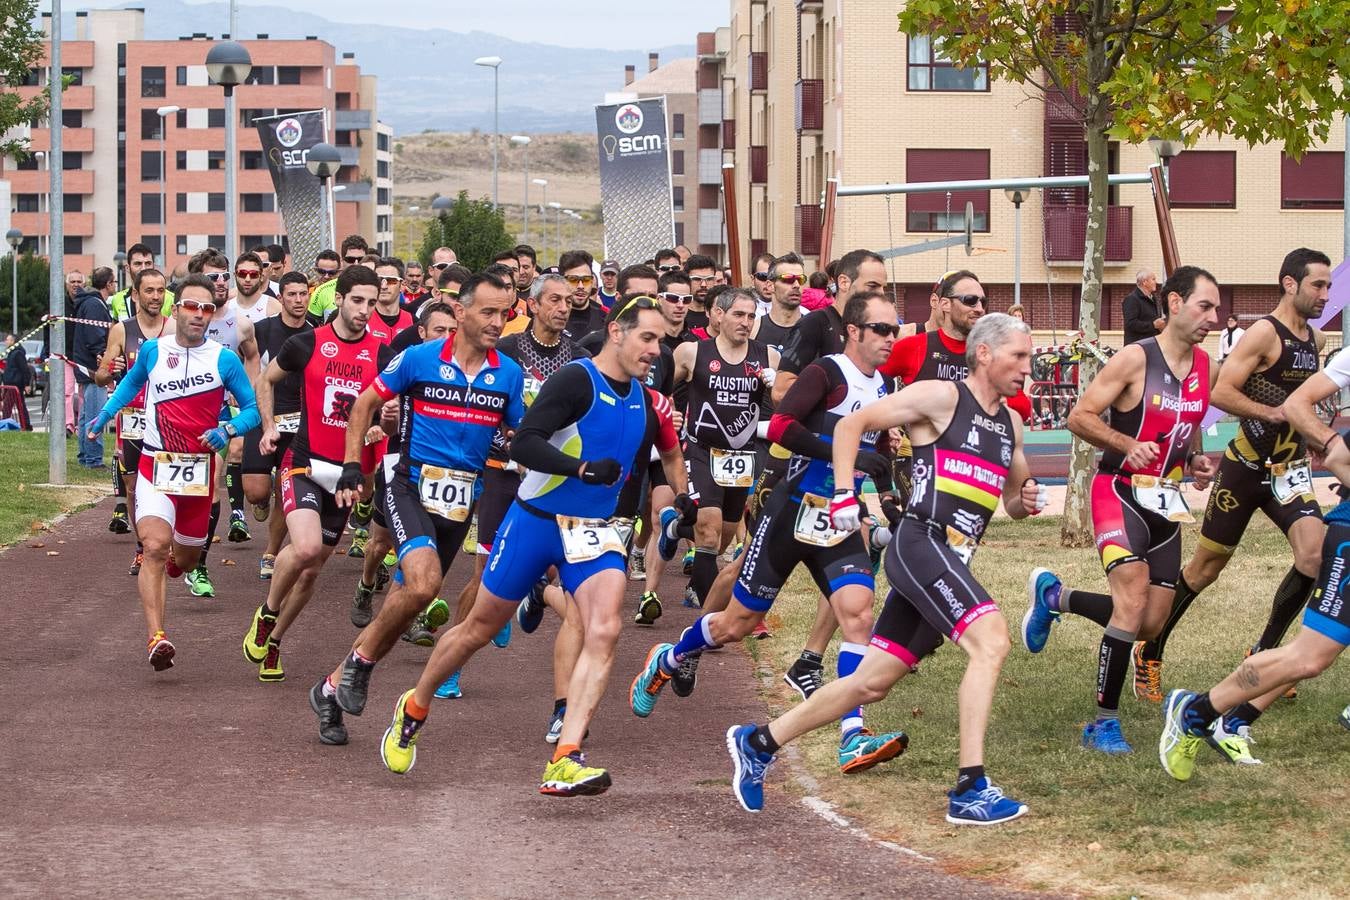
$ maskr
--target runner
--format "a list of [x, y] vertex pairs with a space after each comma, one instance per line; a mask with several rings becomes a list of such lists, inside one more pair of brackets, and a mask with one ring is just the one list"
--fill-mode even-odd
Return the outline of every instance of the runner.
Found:
[[540, 274], [537, 262], [537, 253], [531, 245], [521, 243], [515, 246], [513, 252], [517, 262], [517, 271], [515, 283], [516, 294], [522, 310], [527, 308], [534, 279]]
[[1207, 354], [1198, 346], [1218, 323], [1219, 289], [1212, 275], [1196, 266], [1178, 267], [1161, 290], [1169, 311], [1161, 334], [1130, 345], [1112, 357], [1082, 395], [1069, 416], [1069, 429], [1077, 436], [1104, 451], [1092, 483], [1092, 513], [1097, 548], [1110, 585], [1110, 595], [1064, 589], [1058, 578], [1044, 568], [1030, 574], [1031, 602], [1022, 624], [1023, 642], [1033, 654], [1042, 651], [1054, 620], [1067, 611], [1090, 619], [1105, 628], [1098, 655], [1096, 720], [1084, 727], [1082, 746], [1113, 756], [1133, 752], [1121, 731], [1117, 707], [1135, 639], [1155, 637], [1166, 619], [1181, 566], [1180, 523], [1193, 521], [1180, 491], [1184, 468], [1194, 477], [1197, 488], [1204, 490], [1215, 474], [1215, 464], [1202, 452], [1200, 424], [1208, 407], [1213, 372]]
[[420, 262], [416, 259], [411, 259], [405, 264], [403, 285], [400, 295], [400, 306], [416, 318], [421, 305], [431, 299], [433, 291], [430, 283], [424, 284], [425, 272]]
[[[1302, 247], [1287, 254], [1280, 269], [1281, 298], [1273, 313], [1253, 323], [1219, 370], [1212, 400], [1214, 406], [1239, 417], [1239, 430], [1221, 458], [1205, 512], [1198, 545], [1177, 583], [1170, 614], [1159, 635], [1153, 641], [1136, 643], [1133, 651], [1135, 696], [1154, 702], [1162, 702], [1161, 669], [1166, 640], [1198, 594], [1216, 581], [1238, 546], [1254, 513], [1259, 509], [1287, 536], [1295, 562], [1277, 588], [1266, 628], [1248, 654], [1278, 646], [1291, 622], [1306, 605], [1322, 562], [1321, 547], [1325, 533], [1321, 508], [1314, 494], [1304, 438], [1288, 423], [1282, 402], [1317, 371], [1326, 336], [1308, 323], [1322, 315], [1332, 277], [1328, 256]], [[1228, 721], [1232, 731], [1250, 726], [1260, 711], [1250, 707]]]
[[767, 286], [769, 300], [764, 311], [756, 320], [752, 337], [784, 354], [794, 351], [798, 331], [803, 318], [801, 307], [802, 286], [804, 282], [804, 261], [797, 253], [789, 253], [776, 259], [769, 257], [761, 284]]
[[[833, 530], [828, 521], [830, 497], [835, 488], [830, 439], [837, 423], [845, 414], [886, 396], [889, 382], [875, 370], [888, 356], [897, 328], [892, 303], [881, 293], [855, 293], [844, 310], [845, 350], [812, 363], [780, 404], [771, 423], [769, 437], [795, 453], [788, 479], [778, 484], [756, 524], [730, 604], [723, 612], [706, 613], [685, 630], [677, 643], [655, 645], [631, 686], [630, 701], [636, 716], [649, 717], [664, 685], [675, 676], [686, 658], [746, 637], [766, 614], [798, 564], [804, 564], [818, 584], [826, 585], [844, 636], [837, 665], [840, 678], [852, 673], [860, 662], [871, 631], [874, 577], [862, 535]], [[841, 718], [840, 768], [846, 773], [864, 770], [903, 752], [904, 735], [874, 735], [864, 728], [861, 709], [853, 709]], [[888, 441], [884, 433], [872, 433], [867, 440], [878, 448], [860, 455], [857, 470], [872, 477], [884, 492], [889, 492], [890, 461], [884, 452]], [[694, 686], [688, 683], [680, 693], [687, 694]], [[863, 479], [854, 474], [855, 489]]]
[[[294, 375], [301, 379], [298, 426], [280, 463], [282, 504], [290, 541], [278, 554], [266, 601], [256, 610], [242, 645], [245, 659], [259, 666], [259, 679], [268, 683], [285, 680], [280, 660], [280, 641], [312, 596], [317, 575], [331, 555], [345, 527], [346, 513], [335, 497], [339, 480], [345, 473], [343, 454], [352, 439], [362, 448], [382, 438], [371, 411], [354, 408], [354, 399], [371, 383], [380, 370], [382, 343], [366, 330], [379, 292], [379, 279], [363, 267], [352, 266], [339, 275], [335, 291], [336, 313], [327, 325], [289, 337], [259, 382], [259, 410], [265, 425], [259, 443], [260, 453], [273, 454], [282, 438], [274, 402], [275, 388]], [[373, 454], [366, 453], [368, 465], [356, 467], [373, 470]]]
[[400, 306], [399, 299], [403, 281], [403, 262], [396, 257], [384, 257], [379, 260], [375, 272], [379, 280], [379, 296], [367, 329], [386, 347], [403, 331], [413, 326], [415, 320], [413, 314]]
[[[135, 275], [143, 270], [155, 268], [153, 251], [144, 243], [136, 243], [128, 247], [126, 251], [129, 282], [128, 287], [112, 295], [109, 299], [109, 307], [114, 321], [123, 321], [137, 315], [134, 284]], [[173, 293], [166, 290], [161, 311], [163, 316], [169, 318], [173, 316]]]
[[684, 324], [690, 329], [706, 328], [710, 318], [707, 301], [708, 292], [714, 286], [717, 276], [717, 266], [710, 257], [703, 255], [691, 255], [684, 265], [684, 271], [690, 280], [693, 296], [693, 300]]
[[[359, 716], [364, 709], [372, 670], [435, 595], [465, 539], [493, 438], [499, 427], [518, 428], [523, 411], [523, 375], [518, 365], [493, 349], [515, 296], [513, 285], [486, 273], [466, 280], [454, 305], [459, 328], [448, 338], [412, 347], [393, 359], [357, 400], [353, 415], [361, 421], [388, 400], [403, 399], [400, 423], [400, 457], [389, 479], [385, 513], [397, 547], [399, 570], [382, 607], [332, 674], [312, 687], [309, 701], [319, 719], [321, 741], [332, 744], [347, 743], [343, 712]], [[359, 434], [349, 434], [338, 499], [343, 506], [355, 501], [364, 476], [357, 461], [362, 451]], [[427, 690], [426, 700], [448, 674]]]
[[612, 307], [619, 294], [617, 283], [621, 268], [615, 260], [606, 260], [601, 263], [600, 274], [601, 283], [598, 295], [599, 302], [607, 309]]
[[591, 267], [592, 261], [589, 255], [583, 251], [568, 251], [561, 256], [558, 268], [572, 290], [568, 323], [564, 330], [569, 339], [575, 342], [592, 332], [604, 328], [605, 314], [598, 304], [593, 302], [596, 280]]
[[268, 316], [275, 315], [279, 310], [279, 303], [266, 293], [268, 265], [256, 253], [247, 252], [242, 254], [236, 259], [234, 273], [235, 292], [232, 299], [240, 315], [255, 324]]
[[352, 234], [344, 238], [340, 246], [341, 268], [315, 289], [311, 296], [309, 311], [325, 320], [331, 315], [336, 305], [335, 296], [336, 276], [349, 267], [361, 264], [369, 250], [369, 245], [360, 234]]
[[771, 269], [775, 259], [774, 255], [770, 253], [760, 253], [752, 262], [750, 271], [753, 281], [753, 288], [758, 295], [757, 308], [757, 318], [761, 319], [769, 314], [775, 295], [775, 283], [772, 279]]
[[[914, 439], [916, 481], [912, 503], [898, 522], [885, 554], [886, 577], [892, 586], [866, 652], [855, 672], [830, 683], [771, 724], [734, 726], [727, 731], [727, 747], [734, 764], [733, 790], [742, 807], [753, 812], [763, 808], [763, 776], [779, 747], [849, 711], [885, 699], [892, 687], [948, 638], [969, 655], [959, 692], [960, 727], [959, 766], [955, 789], [949, 793], [948, 823], [992, 825], [1025, 815], [1028, 807], [1006, 797], [984, 774], [984, 738], [1001, 667], [1010, 646], [1007, 625], [996, 603], [970, 572], [969, 564], [1001, 498], [1008, 515], [1018, 519], [1041, 512], [1046, 502], [1045, 489], [1030, 478], [1022, 447], [1022, 427], [1007, 410], [1005, 400], [1019, 390], [1030, 370], [1031, 342], [1028, 326], [1002, 314], [983, 318], [970, 335], [970, 374], [954, 384], [929, 381], [865, 406], [835, 424], [832, 447], [834, 470], [847, 471], [857, 466], [860, 440], [895, 427], [905, 428]], [[829, 524], [843, 532], [857, 531], [863, 511], [851, 486], [837, 486], [829, 507]], [[899, 735], [901, 751], [908, 741]]]
[[[137, 530], [145, 551], [137, 583], [149, 634], [148, 659], [155, 672], [172, 667], [176, 650], [164, 632], [166, 577], [175, 578], [193, 567], [206, 540], [217, 453], [236, 435], [259, 424], [253, 391], [241, 361], [233, 352], [204, 336], [214, 305], [213, 283], [200, 275], [189, 275], [180, 286], [175, 308], [175, 334], [143, 342], [134, 364], [88, 430], [89, 440], [100, 434], [114, 416], [144, 392], [145, 431], [138, 475], [142, 480], [136, 495]], [[218, 418], [227, 392], [235, 398], [241, 411], [223, 424]]]
[[[584, 623], [584, 646], [572, 674], [563, 726], [552, 762], [546, 767], [539, 791], [556, 796], [599, 794], [612, 784], [607, 771], [586, 766], [579, 746], [604, 691], [619, 631], [626, 574], [620, 537], [605, 520], [613, 513], [620, 488], [641, 444], [655, 433], [657, 425], [649, 394], [639, 381], [654, 360], [663, 326], [653, 297], [624, 296], [608, 316], [608, 341], [594, 360], [576, 360], [547, 380], [511, 443], [512, 458], [530, 471], [498, 532], [478, 599], [469, 618], [448, 632], [438, 643], [416, 686], [400, 697], [380, 752], [387, 768], [396, 773], [408, 772], [416, 761], [416, 743], [436, 687], [489, 640], [515, 612], [515, 605], [550, 567], [557, 566], [563, 587], [573, 596]], [[684, 473], [677, 467], [677, 445], [662, 450], [670, 482], [684, 489]]]

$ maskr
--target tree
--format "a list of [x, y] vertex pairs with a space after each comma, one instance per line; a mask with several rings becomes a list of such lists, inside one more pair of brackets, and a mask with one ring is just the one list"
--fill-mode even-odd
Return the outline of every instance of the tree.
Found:
[[[19, 316], [20, 334], [36, 326], [48, 311], [49, 281], [49, 264], [45, 258], [25, 253], [18, 258], [18, 283], [20, 299]], [[0, 258], [0, 331], [8, 331], [12, 322], [12, 305], [11, 294], [13, 278], [11, 267], [14, 259], [12, 253]]]
[[24, 100], [19, 92], [13, 89], [27, 84], [31, 70], [38, 67], [43, 57], [43, 34], [32, 26], [37, 12], [37, 0], [0, 0], [0, 76], [0, 155], [19, 159], [26, 155], [27, 138], [9, 132], [12, 128], [45, 118], [48, 107], [48, 93], [44, 91]]
[[485, 268], [496, 253], [514, 246], [517, 239], [506, 229], [503, 212], [495, 209], [489, 199], [470, 200], [466, 191], [461, 191], [452, 207], [428, 223], [418, 255], [424, 266], [430, 264], [434, 249], [443, 246], [454, 249], [460, 263], [475, 271]]
[[[1350, 43], [1344, 38], [1350, 23], [1350, 5], [1309, 0], [1246, 0], [1221, 13], [1215, 0], [1041, 0], [1031, 3], [991, 0], [910, 0], [898, 17], [902, 32], [934, 36], [945, 57], [963, 66], [987, 62], [991, 76], [1019, 83], [1071, 112], [1084, 129], [1087, 147], [1088, 209], [1079, 321], [1087, 341], [1098, 340], [1105, 243], [1109, 137], [1137, 144], [1154, 134], [1192, 145], [1203, 134], [1236, 136], [1252, 144], [1281, 140], [1291, 155], [1300, 156], [1314, 140], [1325, 140], [1334, 116], [1347, 108], [1346, 74], [1350, 74]], [[1094, 459], [1094, 449], [1075, 438], [1071, 455], [1069, 488], [1061, 536], [1066, 547], [1092, 543], [1088, 486]], [[1084, 386], [1096, 374], [1096, 363], [1085, 357], [1080, 377]]]

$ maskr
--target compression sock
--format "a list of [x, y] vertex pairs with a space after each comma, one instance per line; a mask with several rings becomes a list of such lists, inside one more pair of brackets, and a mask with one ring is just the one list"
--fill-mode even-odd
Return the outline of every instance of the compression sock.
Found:
[[807, 649], [803, 649], [796, 663], [808, 668], [823, 668], [823, 655]]
[[688, 656], [699, 654], [708, 649], [720, 646], [710, 637], [709, 620], [716, 612], [699, 617], [696, 621], [686, 628], [677, 642], [660, 661], [660, 669], [667, 674], [674, 675], [681, 661]]
[[695, 548], [693, 564], [689, 585], [693, 589], [701, 608], [705, 602], [718, 573], [716, 551], [703, 548]]
[[225, 472], [226, 491], [232, 511], [243, 511], [245, 504], [245, 500], [242, 476], [242, 463], [228, 463]]
[[1100, 644], [1097, 686], [1098, 719], [1118, 718], [1119, 700], [1130, 662], [1131, 652], [1136, 635], [1108, 625], [1105, 630]]
[[215, 536], [220, 517], [221, 507], [219, 499], [211, 504], [206, 540], [202, 547], [198, 563], [198, 567], [205, 567], [207, 563], [207, 558]]
[[115, 497], [118, 498], [117, 509], [122, 512], [126, 512], [126, 507], [125, 498], [127, 497], [125, 481], [121, 467], [120, 460], [114, 460], [114, 464], [109, 468], [111, 468]]
[[1086, 617], [1104, 627], [1108, 625], [1114, 609], [1112, 598], [1106, 594], [1066, 588], [1060, 595], [1059, 604], [1060, 611]]
[[1278, 646], [1292, 621], [1304, 607], [1317, 579], [1304, 575], [1292, 566], [1280, 584], [1275, 593], [1269, 618], [1258, 642], [1253, 649], [1253, 653]]
[[1199, 592], [1188, 585], [1182, 573], [1175, 588], [1169, 615], [1159, 635], [1155, 638], [1146, 642], [1142, 652], [1143, 659], [1162, 661], [1166, 641]]
[[754, 731], [748, 736], [747, 741], [752, 748], [761, 753], [771, 755], [775, 753], [780, 749], [780, 745], [774, 739], [768, 726], [756, 726]]
[[958, 796], [972, 789], [980, 779], [986, 777], [983, 765], [964, 767], [959, 768], [954, 793]]
[[1262, 711], [1249, 702], [1245, 702], [1224, 714], [1224, 729], [1230, 733], [1236, 733], [1240, 727], [1249, 727], [1261, 716]]
[[367, 527], [373, 515], [373, 501], [358, 501], [353, 507], [352, 521], [359, 527]]
[[567, 703], [566, 698], [560, 698], [554, 700], [554, 714], [564, 709]]
[[1212, 704], [1208, 691], [1197, 696], [1188, 703], [1182, 711], [1183, 726], [1191, 736], [1202, 736], [1219, 716]]
[[[866, 651], [866, 645], [841, 641], [837, 659], [837, 677], [842, 680], [856, 671]], [[844, 741], [863, 728], [862, 707], [855, 707], [844, 714], [841, 718], [841, 737]]]

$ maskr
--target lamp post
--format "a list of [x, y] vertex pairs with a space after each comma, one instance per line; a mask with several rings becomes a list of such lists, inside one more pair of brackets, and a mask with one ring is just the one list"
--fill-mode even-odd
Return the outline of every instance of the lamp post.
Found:
[[[415, 235], [415, 230], [414, 219], [411, 214], [418, 212], [421, 207], [417, 205], [412, 205], [407, 207], [408, 216], [407, 220]], [[416, 249], [412, 234], [408, 234], [408, 238], [411, 246], [410, 251], [407, 255], [410, 260], [416, 253]]]
[[1020, 305], [1021, 271], [1021, 217], [1020, 208], [1030, 195], [1030, 189], [1005, 189], [1005, 196], [1014, 204], [1015, 212], [1014, 265], [1014, 305]]
[[167, 219], [167, 173], [166, 136], [168, 124], [168, 117], [174, 115], [179, 111], [180, 107], [176, 105], [167, 105], [157, 108], [157, 114], [161, 118], [160, 135], [160, 162], [161, 166], [160, 179], [160, 199], [161, 203], [160, 218], [160, 267], [167, 269], [166, 223]]
[[326, 189], [330, 180], [335, 177], [342, 166], [340, 153], [336, 147], [325, 142], [319, 142], [312, 147], [306, 157], [306, 166], [309, 172], [320, 180], [321, 192], [324, 214], [328, 221], [327, 233], [329, 238], [328, 246], [335, 247], [335, 224], [331, 206], [331, 194]]
[[493, 202], [494, 210], [499, 208], [498, 183], [498, 149], [499, 133], [498, 114], [499, 110], [498, 101], [499, 94], [498, 89], [499, 68], [502, 62], [501, 58], [497, 56], [485, 56], [474, 60], [475, 65], [492, 68], [493, 72], [494, 86], [494, 124], [493, 147]]
[[446, 223], [445, 216], [455, 203], [448, 197], [441, 195], [434, 199], [431, 205], [434, 214], [437, 218], [440, 226], [441, 246], [445, 246], [447, 242], [445, 231], [445, 225]]
[[10, 228], [6, 234], [6, 239], [11, 249], [12, 290], [11, 294], [12, 316], [12, 330], [17, 339], [19, 333], [18, 328], [18, 293], [17, 262], [18, 248], [23, 240], [23, 233], [18, 228]]
[[224, 89], [226, 144], [225, 152], [226, 234], [227, 254], [232, 262], [239, 251], [237, 227], [237, 209], [238, 201], [236, 185], [237, 157], [237, 120], [234, 88], [247, 80], [252, 68], [251, 57], [243, 45], [232, 40], [215, 44], [207, 54], [206, 67], [210, 81]]
[[119, 291], [125, 287], [124, 282], [124, 274], [125, 264], [127, 260], [127, 254], [119, 250], [113, 256], [117, 274], [118, 288]]
[[557, 250], [559, 257], [563, 252], [563, 248], [561, 236], [561, 212], [562, 208], [560, 202], [554, 201], [546, 204], [555, 211], [555, 238], [557, 246]]
[[524, 234], [523, 241], [528, 244], [528, 220], [529, 200], [528, 196], [530, 181], [529, 177], [528, 150], [532, 138], [522, 135], [513, 135], [510, 139], [513, 144], [524, 147], [525, 154], [524, 175], [525, 196], [523, 202], [523, 228]]
[[542, 190], [542, 198], [540, 206], [540, 220], [541, 218], [540, 236], [541, 244], [546, 244], [547, 239], [546, 230], [546, 215], [545, 211], [547, 204], [547, 192], [548, 180], [543, 178], [536, 178], [531, 180], [531, 183], [540, 186]]
[[1148, 144], [1162, 163], [1164, 184], [1170, 193], [1170, 161], [1180, 154], [1184, 148], [1184, 143], [1180, 140], [1165, 139], [1154, 136], [1148, 139]]

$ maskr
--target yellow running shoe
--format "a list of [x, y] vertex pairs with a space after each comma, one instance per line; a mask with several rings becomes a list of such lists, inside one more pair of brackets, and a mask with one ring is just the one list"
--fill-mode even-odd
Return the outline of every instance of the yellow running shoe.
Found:
[[1145, 641], [1136, 641], [1133, 646], [1132, 659], [1134, 672], [1133, 681], [1134, 696], [1138, 699], [1157, 704], [1161, 704], [1163, 697], [1161, 690], [1161, 673], [1162, 661], [1146, 659], [1143, 655]]
[[545, 769], [540, 786], [540, 793], [553, 796], [591, 796], [604, 793], [611, 785], [611, 778], [606, 770], [585, 765], [584, 754], [576, 752], [550, 763]]
[[450, 611], [446, 602], [439, 597], [435, 597], [422, 612], [422, 621], [428, 629], [433, 632], [446, 624], [450, 617]]
[[410, 689], [399, 697], [391, 724], [384, 734], [381, 746], [381, 758], [389, 772], [403, 774], [411, 770], [416, 760], [416, 741], [425, 720], [414, 719], [406, 714], [406, 704], [415, 692]]
[[1172, 690], [1167, 697], [1163, 708], [1164, 726], [1159, 741], [1159, 757], [1164, 770], [1177, 781], [1188, 781], [1193, 775], [1195, 758], [1204, 739], [1190, 734], [1184, 719], [1185, 705], [1197, 696], [1192, 692], [1183, 690]]
[[265, 657], [259, 666], [259, 680], [263, 682], [280, 682], [285, 680], [285, 674], [281, 663], [279, 642], [269, 640]]

